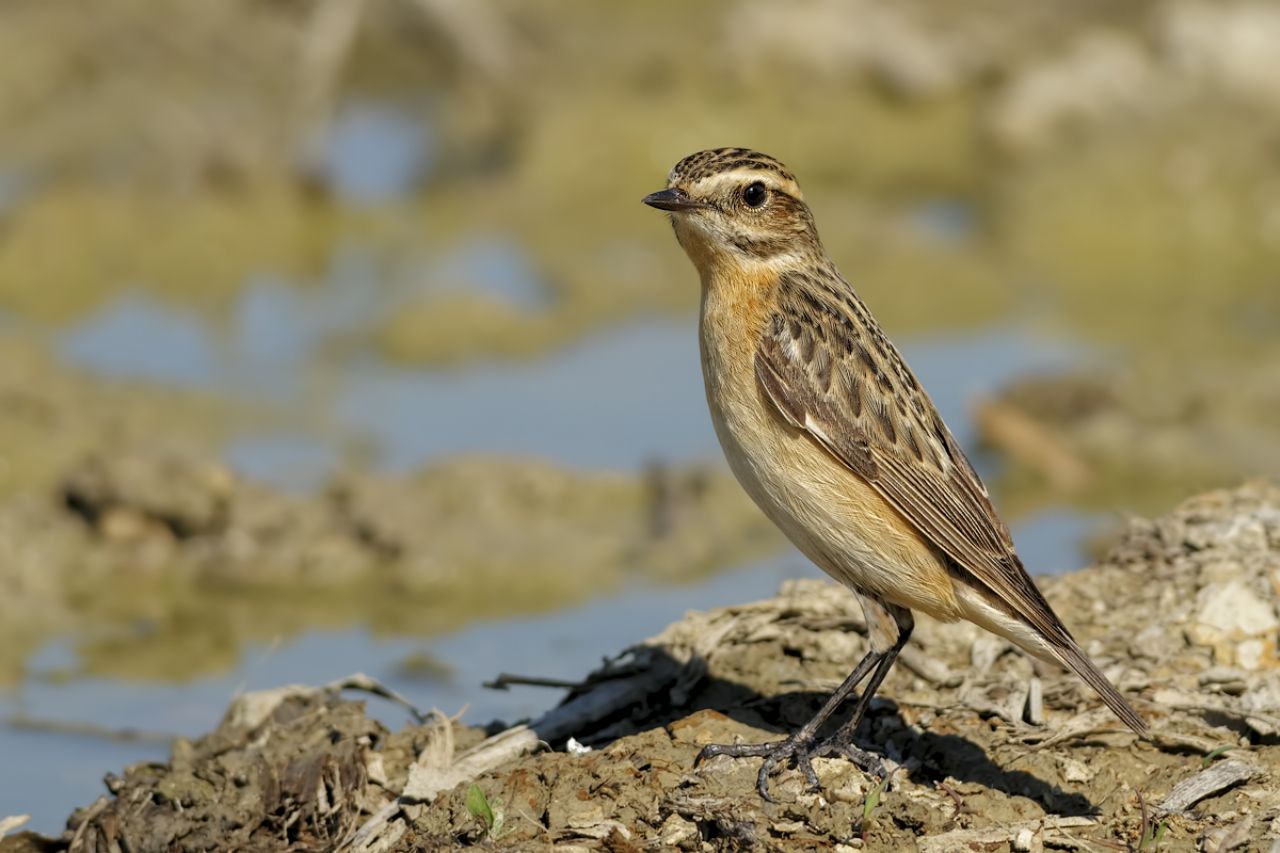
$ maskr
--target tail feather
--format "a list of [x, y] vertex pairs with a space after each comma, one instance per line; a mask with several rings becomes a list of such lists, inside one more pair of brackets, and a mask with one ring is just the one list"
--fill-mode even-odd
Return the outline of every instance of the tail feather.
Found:
[[1045, 601], [1042, 606], [1051, 630], [1047, 632], [1037, 627], [985, 590], [967, 583], [956, 583], [957, 600], [963, 617], [1009, 640], [1036, 657], [1061, 664], [1073, 672], [1094, 690], [1111, 710], [1133, 731], [1144, 738], [1151, 735], [1147, 724], [1081, 649]]
[[1150, 737], [1150, 731], [1146, 722], [1132, 707], [1114, 686], [1079, 647], [1077, 643], [1067, 634], [1064, 642], [1057, 637], [1051, 645], [1058, 659], [1094, 690], [1117, 717], [1136, 733], [1145, 738]]

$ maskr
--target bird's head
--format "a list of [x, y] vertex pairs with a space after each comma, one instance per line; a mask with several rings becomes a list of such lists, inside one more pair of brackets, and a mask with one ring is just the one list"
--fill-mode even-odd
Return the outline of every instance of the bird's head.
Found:
[[704, 277], [720, 264], [735, 264], [748, 269], [763, 266], [777, 267], [811, 258], [822, 251], [813, 219], [793, 174], [781, 162], [767, 155], [746, 148], [721, 148], [701, 151], [683, 158], [669, 173], [667, 188], [644, 197], [644, 204], [669, 212], [677, 238]]

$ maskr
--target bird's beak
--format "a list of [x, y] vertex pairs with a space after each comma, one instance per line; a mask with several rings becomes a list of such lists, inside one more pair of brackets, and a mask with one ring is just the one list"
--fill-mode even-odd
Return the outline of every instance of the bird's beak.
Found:
[[652, 207], [662, 210], [676, 212], [710, 207], [707, 203], [692, 199], [684, 191], [677, 188], [668, 188], [648, 195], [642, 199], [643, 203]]

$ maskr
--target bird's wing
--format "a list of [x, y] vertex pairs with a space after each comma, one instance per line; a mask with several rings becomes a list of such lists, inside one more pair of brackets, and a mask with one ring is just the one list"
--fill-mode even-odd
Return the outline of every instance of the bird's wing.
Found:
[[846, 467], [866, 480], [959, 569], [1042, 635], [1070, 667], [1095, 688], [1125, 722], [1143, 734], [1146, 725], [1088, 660], [1030, 578], [1016, 554], [1008, 530], [990, 502], [987, 490], [910, 370], [845, 281], [834, 275], [822, 276], [790, 274], [779, 281], [776, 311], [767, 322], [754, 359], [757, 378], [768, 399], [788, 422], [806, 432]]

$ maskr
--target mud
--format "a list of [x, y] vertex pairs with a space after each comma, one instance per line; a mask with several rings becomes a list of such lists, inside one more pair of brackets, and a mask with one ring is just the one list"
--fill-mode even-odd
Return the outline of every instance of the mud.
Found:
[[[354, 31], [333, 33], [304, 7], [233, 0], [210, 12], [198, 3], [156, 39], [154, 0], [110, 0], [83, 17], [27, 0], [16, 5], [0, 44], [0, 155], [21, 175], [56, 174], [61, 180], [23, 182], [0, 245], [0, 307], [50, 322], [83, 317], [123, 284], [171, 300], [224, 311], [248, 278], [266, 271], [304, 287], [332, 270], [335, 245], [360, 245], [387, 271], [419, 266], [477, 234], [506, 236], [527, 250], [543, 298], [536, 308], [472, 291], [467, 277], [441, 282], [447, 295], [407, 287], [378, 321], [358, 331], [395, 359], [420, 363], [456, 362], [477, 356], [524, 358], [636, 313], [689, 310], [698, 298], [685, 262], [638, 200], [687, 149], [732, 133], [800, 167], [832, 252], [891, 328], [919, 331], [991, 322], [1019, 305], [1024, 283], [1049, 284], [1085, 336], [1134, 336], [1136, 318], [1173, 320], [1184, 335], [1205, 327], [1202, 305], [1222, 303], [1216, 318], [1229, 322], [1267, 295], [1277, 253], [1276, 186], [1271, 161], [1277, 76], [1273, 58], [1230, 34], [1276, 31], [1278, 17], [1267, 5], [1162, 2], [1042, 9], [1004, 0], [979, 13], [927, 4], [808, 3], [801, 16], [749, 1], [600, 8], [580, 1], [558, 11], [481, 2], [440, 4], [432, 14], [406, 3], [364, 4]], [[423, 123], [437, 151], [422, 174], [376, 205], [347, 205], [314, 169], [314, 149], [347, 99], [382, 102]], [[687, 139], [654, 134], [654, 117], [690, 130]], [[937, 201], [958, 203], [959, 217], [929, 218]], [[126, 180], [99, 180], [103, 161], [117, 162]], [[1154, 321], [1143, 333], [1158, 344], [1174, 336]], [[609, 145], [590, 147], [601, 127], [610, 127]], [[441, 93], [424, 112], [421, 91]]]
[[181, 444], [132, 443], [108, 453], [85, 450], [44, 486], [0, 501], [0, 578], [0, 682], [18, 680], [28, 654], [52, 636], [72, 635], [84, 674], [180, 680], [230, 667], [246, 645], [322, 626], [368, 625], [409, 635], [451, 631], [479, 618], [531, 613], [580, 602], [635, 581], [706, 575], [781, 547], [781, 539], [722, 469], [694, 465], [629, 474], [579, 473], [530, 459], [457, 457], [402, 478], [355, 474], [340, 476], [320, 495], [290, 495], [247, 480]]
[[1280, 477], [1280, 446], [1274, 426], [1280, 406], [1280, 364], [1270, 357], [1241, 363], [1175, 351], [1165, 358], [1144, 358], [1121, 370], [1092, 369], [1020, 379], [977, 407], [976, 418], [982, 440], [1009, 461], [994, 484], [1010, 506], [1022, 509], [1060, 501], [1106, 509], [1122, 506], [1141, 510], [1159, 506], [1166, 495], [1220, 486], [1248, 476]]
[[[809, 792], [793, 769], [773, 779], [774, 804], [755, 794], [756, 761], [717, 758], [696, 769], [692, 760], [704, 743], [774, 739], [803, 721], [866, 648], [865, 625], [850, 595], [829, 583], [792, 581], [773, 599], [688, 616], [592, 675], [558, 707], [530, 725], [486, 736], [437, 716], [392, 734], [330, 689], [291, 688], [238, 699], [217, 731], [195, 742], [179, 742], [167, 764], [135, 766], [107, 780], [109, 795], [75, 814], [53, 849], [315, 849], [396, 850], [457, 848], [623, 850], [1266, 850], [1280, 838], [1280, 663], [1276, 648], [1280, 590], [1280, 488], [1258, 483], [1200, 496], [1155, 520], [1135, 520], [1098, 566], [1041, 583], [1054, 607], [1153, 727], [1152, 740], [1139, 741], [1072, 677], [1035, 662], [975, 627], [920, 621], [915, 638], [882, 689], [859, 735], [886, 755], [892, 781], [886, 788], [842, 758], [817, 761], [822, 790]], [[10, 838], [0, 850], [25, 849]]]
[[67, 470], [106, 445], [126, 447], [177, 443], [187, 449], [208, 450], [256, 415], [253, 407], [195, 392], [99, 379], [68, 369], [34, 336], [6, 327], [0, 335], [0, 500], [22, 495], [52, 494]]

